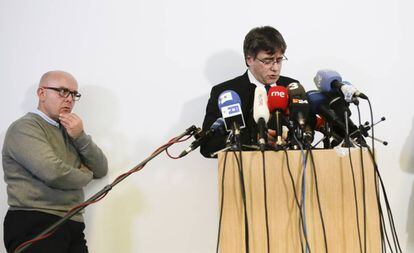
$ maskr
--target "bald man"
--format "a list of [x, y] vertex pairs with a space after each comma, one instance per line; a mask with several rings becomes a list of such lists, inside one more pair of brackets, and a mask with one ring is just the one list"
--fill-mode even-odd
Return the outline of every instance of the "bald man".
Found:
[[[101, 150], [85, 132], [81, 118], [72, 112], [75, 102], [81, 98], [76, 79], [69, 73], [62, 71], [51, 71], [44, 74], [40, 80], [37, 92], [39, 101], [37, 109], [29, 113], [12, 123], [7, 131], [2, 151], [4, 178], [7, 185], [8, 202], [9, 208], [4, 221], [4, 241], [7, 251], [11, 252], [22, 243], [33, 238], [58, 220], [71, 208], [84, 201], [83, 187], [87, 185], [92, 179], [104, 177], [108, 171], [107, 159]], [[25, 252], [81, 253], [88, 252], [84, 232], [85, 225], [82, 214], [77, 214], [57, 230], [53, 235], [30, 246]]]

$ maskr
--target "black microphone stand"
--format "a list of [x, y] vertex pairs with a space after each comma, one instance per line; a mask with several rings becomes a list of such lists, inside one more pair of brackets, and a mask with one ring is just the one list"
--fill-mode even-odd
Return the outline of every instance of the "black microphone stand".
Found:
[[344, 113], [345, 127], [346, 127], [345, 131], [345, 135], [344, 142], [342, 146], [343, 147], [354, 147], [354, 146], [351, 141], [349, 131], [348, 114], [348, 113], [346, 110]]
[[[108, 185], [84, 202], [82, 204], [88, 203], [85, 205], [79, 205], [79, 207], [71, 212], [67, 213], [66, 215], [50, 226], [38, 235], [31, 240], [40, 238], [50, 233], [55, 230], [63, 224], [72, 217], [77, 214], [87, 206], [92, 203], [98, 200], [105, 195], [116, 185], [122, 181], [138, 169], [144, 166], [151, 160], [163, 152], [172, 145], [174, 144], [174, 142], [170, 142], [163, 146], [148, 157], [129, 171], [132, 173], [126, 173], [117, 178], [115, 181]], [[186, 129], [186, 131], [173, 139], [178, 140], [187, 135], [193, 135], [196, 130], [197, 132], [197, 128], [193, 125]], [[14, 252], [14, 253], [18, 253], [22, 252], [32, 245], [34, 243], [31, 242]]]

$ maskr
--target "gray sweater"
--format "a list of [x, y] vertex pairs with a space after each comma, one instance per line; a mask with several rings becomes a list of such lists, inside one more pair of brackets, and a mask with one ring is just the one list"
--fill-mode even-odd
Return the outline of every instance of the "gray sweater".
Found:
[[[62, 216], [71, 208], [84, 201], [84, 193], [82, 188], [88, 184], [94, 178], [100, 178], [106, 175], [108, 168], [106, 157], [96, 144], [92, 141], [90, 136], [83, 133], [76, 140], [70, 137], [62, 126], [60, 128], [50, 124], [37, 114], [28, 113], [10, 125], [5, 137], [2, 153], [4, 176], [7, 187], [9, 210], [34, 210]], [[83, 222], [82, 214], [77, 214], [72, 220]], [[80, 169], [81, 163], [90, 169]]]

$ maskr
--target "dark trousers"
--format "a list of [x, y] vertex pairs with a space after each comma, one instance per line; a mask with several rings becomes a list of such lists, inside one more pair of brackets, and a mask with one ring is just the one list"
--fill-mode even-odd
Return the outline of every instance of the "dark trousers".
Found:
[[[11, 253], [22, 243], [32, 239], [61, 218], [58, 216], [36, 211], [8, 211], [4, 221], [4, 242], [7, 252]], [[47, 238], [36, 242], [29, 246], [23, 253], [88, 253], [84, 232], [85, 223], [69, 220], [58, 228], [54, 234]]]

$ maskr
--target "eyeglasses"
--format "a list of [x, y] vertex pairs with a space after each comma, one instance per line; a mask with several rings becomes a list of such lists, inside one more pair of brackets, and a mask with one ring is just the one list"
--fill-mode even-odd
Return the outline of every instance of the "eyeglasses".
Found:
[[53, 90], [58, 92], [60, 96], [66, 98], [70, 95], [71, 95], [73, 100], [76, 101], [77, 101], [81, 98], [81, 94], [76, 91], [70, 91], [69, 89], [65, 88], [47, 87], [43, 87], [41, 88]]
[[257, 58], [256, 59], [258, 60], [264, 64], [264, 65], [269, 67], [275, 65], [273, 64], [278, 64], [278, 65], [282, 63], [283, 61], [287, 61], [288, 59], [284, 54], [283, 56], [276, 59], [277, 60], [271, 59], [263, 59], [265, 60]]

